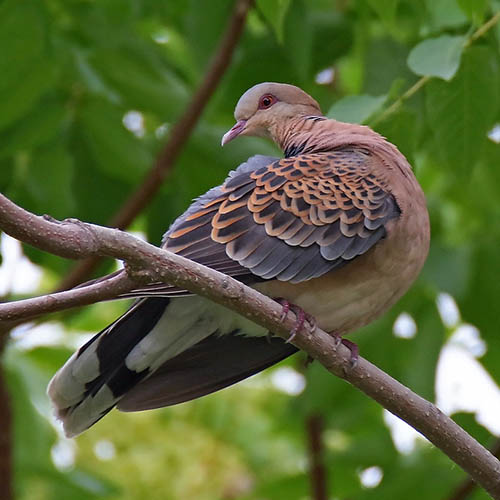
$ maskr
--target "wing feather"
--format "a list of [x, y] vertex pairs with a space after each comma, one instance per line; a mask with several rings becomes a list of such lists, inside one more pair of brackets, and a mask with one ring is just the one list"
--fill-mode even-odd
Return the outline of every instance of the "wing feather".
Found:
[[[163, 246], [172, 251], [249, 283], [265, 279], [278, 279], [295, 283], [314, 278], [342, 266], [366, 252], [384, 236], [388, 222], [399, 216], [400, 210], [386, 184], [373, 173], [371, 162], [377, 161], [364, 150], [351, 147], [323, 153], [312, 153], [282, 159], [260, 156], [253, 157], [231, 174], [224, 184], [211, 190], [194, 202], [185, 214], [177, 219], [164, 237]], [[168, 286], [155, 285], [151, 290], [155, 294], [172, 292]]]

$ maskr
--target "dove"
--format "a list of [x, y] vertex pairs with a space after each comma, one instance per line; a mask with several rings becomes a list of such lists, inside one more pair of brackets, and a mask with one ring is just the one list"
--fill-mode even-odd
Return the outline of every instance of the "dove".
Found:
[[[272, 139], [283, 150], [283, 158], [255, 155], [230, 173], [224, 183], [202, 195], [167, 229], [161, 247], [224, 273], [281, 302], [285, 313], [290, 308], [298, 312], [298, 330], [306, 319], [340, 339], [383, 315], [407, 290], [418, 275], [427, 256], [430, 237], [429, 221], [424, 194], [408, 162], [395, 146], [370, 128], [326, 118], [315, 100], [297, 86], [279, 83], [261, 83], [244, 92], [235, 109], [236, 124], [222, 137], [222, 146], [244, 135]], [[292, 344], [272, 335], [267, 330], [232, 311], [204, 298], [159, 282], [132, 292], [137, 299], [128, 311], [75, 352], [51, 380], [47, 391], [67, 436], [76, 436], [90, 427], [115, 407], [122, 411], [139, 411], [177, 404], [215, 392], [267, 368], [298, 351]]]

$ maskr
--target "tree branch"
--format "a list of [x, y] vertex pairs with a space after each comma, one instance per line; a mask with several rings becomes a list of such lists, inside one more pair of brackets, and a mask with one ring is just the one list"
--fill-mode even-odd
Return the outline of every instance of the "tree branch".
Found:
[[[2, 362], [0, 364], [0, 457], [0, 498], [4, 500], [10, 500], [14, 498], [13, 485], [12, 462], [13, 458], [12, 449], [12, 436], [10, 430], [12, 427], [12, 416], [11, 399], [8, 390], [5, 369]], [[6, 336], [0, 340], [0, 351], [2, 351]]]
[[[283, 322], [280, 318], [282, 309], [278, 303], [228, 276], [149, 244], [121, 231], [75, 221], [65, 221], [61, 223], [31, 214], [0, 195], [0, 228], [14, 237], [61, 256], [84, 257], [91, 255], [107, 256], [124, 260], [134, 268], [147, 270], [150, 281], [164, 281], [208, 298], [239, 313], [286, 340], [297, 319], [292, 314], [288, 315]], [[292, 343], [325, 366], [329, 371], [352, 384], [420, 432], [461, 467], [494, 498], [500, 500], [500, 462], [465, 431], [436, 407], [407, 388], [361, 357], [354, 368], [350, 363], [351, 353], [346, 347], [338, 343], [327, 333], [318, 328], [314, 332], [300, 331]], [[2, 304], [0, 308], [0, 318], [7, 318], [11, 311], [12, 304]], [[82, 287], [80, 293], [91, 287]]]
[[316, 413], [307, 416], [306, 424], [309, 452], [309, 464], [311, 488], [311, 498], [314, 500], [328, 500], [328, 496], [327, 479], [324, 461], [323, 426], [323, 419], [320, 414]]
[[[189, 138], [204, 109], [230, 64], [234, 51], [243, 31], [247, 14], [254, 0], [237, 0], [226, 29], [215, 52], [204, 78], [183, 114], [173, 127], [168, 142], [158, 156], [154, 165], [142, 183], [109, 220], [108, 226], [126, 229], [143, 209], [148, 205], [160, 188], [167, 175], [171, 170], [184, 145]], [[90, 278], [100, 261], [100, 257], [94, 256], [77, 265], [60, 283], [58, 289], [63, 290], [73, 287]]]
[[[448, 498], [448, 500], [467, 500], [474, 491], [478, 485], [472, 478], [468, 477], [462, 481]], [[498, 458], [500, 457], [500, 439], [497, 439], [494, 443], [490, 450], [493, 455]]]
[[39, 315], [66, 310], [70, 308], [88, 305], [98, 302], [117, 298], [120, 295], [130, 291], [137, 286], [137, 282], [132, 279], [124, 272], [101, 281], [69, 290], [47, 294], [42, 296], [11, 302], [7, 304], [0, 304], [0, 321], [15, 322], [18, 320], [26, 321], [41, 316]]

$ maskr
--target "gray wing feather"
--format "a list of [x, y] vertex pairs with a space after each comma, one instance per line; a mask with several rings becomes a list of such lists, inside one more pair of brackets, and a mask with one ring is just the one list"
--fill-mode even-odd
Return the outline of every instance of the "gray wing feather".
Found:
[[172, 405], [191, 400], [219, 390], [257, 373], [296, 352], [296, 348], [279, 338], [253, 337], [245, 337], [234, 333], [224, 336], [212, 335], [177, 356], [164, 363], [151, 377], [140, 382], [118, 402], [117, 408], [122, 411], [139, 411]]

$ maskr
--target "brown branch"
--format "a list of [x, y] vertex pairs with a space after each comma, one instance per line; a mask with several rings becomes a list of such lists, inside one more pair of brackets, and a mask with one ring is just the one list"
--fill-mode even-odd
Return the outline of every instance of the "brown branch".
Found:
[[[160, 188], [167, 175], [171, 170], [176, 160], [198, 121], [206, 105], [229, 66], [235, 49], [243, 31], [247, 14], [254, 0], [237, 0], [226, 29], [215, 52], [204, 78], [185, 111], [173, 127], [168, 141], [156, 160], [154, 165], [143, 182], [110, 219], [107, 225], [121, 229], [126, 229], [146, 206], [150, 203]], [[100, 257], [92, 257], [77, 265], [59, 284], [58, 289], [63, 290], [71, 288], [90, 278], [100, 261]]]
[[0, 305], [0, 307], [7, 306], [6, 311], [0, 312], [0, 321], [12, 322], [14, 324], [19, 320], [25, 321], [29, 319], [33, 319], [41, 315], [65, 310], [70, 308], [83, 306], [106, 300], [114, 299], [121, 294], [131, 291], [135, 287], [137, 287], [137, 282], [132, 279], [124, 272], [106, 280], [65, 291], [57, 292], [29, 299], [20, 300], [6, 304]]
[[[150, 281], [165, 281], [210, 299], [237, 312], [286, 340], [296, 321], [295, 315], [291, 314], [281, 321], [282, 308], [278, 303], [228, 276], [156, 247], [118, 230], [77, 222], [58, 223], [25, 211], [0, 194], [0, 229], [14, 237], [61, 256], [85, 257], [93, 254], [126, 260], [133, 268], [148, 270]], [[322, 363], [330, 372], [349, 382], [421, 433], [460, 466], [494, 498], [500, 500], [500, 461], [435, 406], [419, 396], [361, 357], [355, 367], [351, 367], [351, 353], [346, 347], [338, 343], [327, 333], [318, 328], [314, 332], [302, 331], [297, 334], [292, 343]], [[10, 304], [2, 304], [0, 308], [0, 318], [9, 313]]]
[[[11, 435], [12, 423], [12, 418], [10, 401], [10, 397], [8, 391], [5, 374], [5, 369], [2, 361], [0, 364], [0, 498], [3, 500], [13, 500], [14, 496], [13, 489], [12, 458], [12, 439]], [[0, 352], [3, 355], [6, 336], [0, 342]]]
[[309, 453], [309, 460], [311, 488], [312, 493], [310, 497], [314, 500], [328, 500], [327, 481], [326, 472], [323, 455], [324, 451], [323, 440], [323, 420], [320, 414], [313, 414], [307, 417], [306, 426], [308, 439]]
[[[478, 485], [469, 476], [460, 483], [448, 499], [449, 500], [466, 500], [477, 487]], [[500, 439], [497, 439], [493, 445], [490, 449], [490, 451], [495, 457], [500, 458]]]

